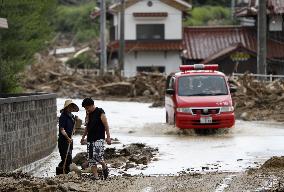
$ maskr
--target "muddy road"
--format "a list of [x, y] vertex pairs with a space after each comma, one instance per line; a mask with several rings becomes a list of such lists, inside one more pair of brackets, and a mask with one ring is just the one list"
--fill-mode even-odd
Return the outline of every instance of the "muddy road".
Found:
[[[111, 178], [104, 191], [207, 191], [240, 191], [251, 190], [255, 191], [266, 188], [271, 189], [282, 182], [283, 173], [282, 169], [272, 170], [264, 170], [260, 169], [256, 172], [250, 171], [254, 168], [258, 168], [267, 160], [273, 156], [282, 156], [284, 153], [284, 124], [273, 122], [256, 122], [236, 121], [235, 127], [231, 129], [222, 129], [212, 133], [203, 134], [192, 131], [182, 131], [170, 126], [165, 123], [165, 110], [162, 108], [149, 108], [150, 104], [129, 102], [95, 101], [95, 105], [104, 109], [109, 120], [112, 138], [116, 138], [120, 141], [107, 147], [119, 149], [124, 145], [134, 143], [143, 143], [153, 148], [158, 148], [159, 152], [149, 164], [131, 168], [126, 171], [115, 168], [110, 169]], [[59, 161], [59, 154], [56, 148], [55, 151], [48, 157], [23, 168], [21, 170], [26, 171], [37, 177], [53, 177], [55, 174], [55, 168]], [[86, 147], [79, 144], [81, 135], [74, 136], [74, 145], [73, 156], [80, 152], [86, 151]], [[65, 99], [58, 99], [58, 109], [62, 108]], [[82, 109], [76, 114], [83, 120], [85, 111]], [[122, 172], [133, 176], [121, 178]], [[117, 186], [111, 190], [107, 190], [108, 187], [113, 185]], [[80, 107], [81, 105], [81, 100], [74, 100]], [[87, 189], [87, 184], [79, 183]], [[125, 184], [130, 187], [121, 186]], [[122, 187], [120, 190], [116, 187]]]
[[[190, 173], [223, 172], [239, 172], [251, 168], [259, 167], [263, 162], [273, 156], [282, 156], [284, 152], [284, 126], [282, 123], [270, 122], [256, 122], [236, 121], [235, 127], [231, 129], [221, 129], [214, 133], [206, 134], [198, 134], [193, 131], [181, 131], [176, 128], [165, 123], [165, 112], [163, 108], [149, 108], [150, 104], [129, 102], [96, 101], [95, 104], [100, 107], [104, 108], [110, 123], [111, 135], [112, 138], [117, 138], [120, 142], [107, 147], [121, 148], [123, 145], [133, 143], [143, 143], [153, 148], [158, 148], [159, 152], [153, 161], [149, 165], [138, 168], [127, 169], [127, 173], [133, 175], [142, 173], [145, 175], [176, 174], [182, 172]], [[24, 171], [30, 171], [34, 176], [45, 177], [54, 176], [55, 172], [55, 168], [59, 161], [59, 156], [56, 148], [55, 151], [48, 157], [41, 161], [25, 167]], [[74, 143], [73, 158], [77, 153], [86, 151], [86, 147], [79, 144], [81, 135], [74, 136]], [[77, 115], [84, 120], [85, 111], [81, 108]], [[61, 109], [65, 99], [58, 99], [58, 109]], [[110, 174], [117, 175], [120, 170], [112, 169]], [[80, 107], [81, 105], [81, 100], [74, 100]]]

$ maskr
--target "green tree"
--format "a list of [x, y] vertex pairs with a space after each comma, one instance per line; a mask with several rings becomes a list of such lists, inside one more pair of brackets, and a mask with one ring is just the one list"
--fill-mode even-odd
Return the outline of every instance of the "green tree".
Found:
[[199, 26], [218, 25], [228, 25], [233, 24], [233, 22], [231, 18], [231, 10], [228, 8], [226, 8], [218, 6], [204, 6], [202, 7], [197, 7], [190, 11], [191, 15], [185, 22], [185, 25], [194, 26]]
[[94, 21], [90, 19], [90, 15], [91, 13], [94, 9], [96, 5], [95, 1], [90, 3], [83, 4], [79, 6], [70, 5], [68, 6], [64, 6], [62, 5], [58, 6], [57, 11], [56, 19], [54, 23], [57, 32], [65, 33], [69, 33], [73, 35], [74, 37], [75, 43], [79, 42], [80, 43], [87, 42], [97, 37], [98, 37], [99, 33], [99, 23], [98, 25], [99, 20]]
[[32, 62], [34, 54], [46, 45], [52, 36], [53, 29], [51, 23], [51, 18], [53, 17], [56, 6], [56, 0], [0, 0], [0, 17], [7, 18], [9, 26], [9, 29], [0, 29], [0, 92], [8, 93], [17, 90], [18, 84], [18, 78], [17, 74], [28, 64]]
[[192, 3], [193, 7], [196, 6], [202, 6], [206, 5], [211, 6], [217, 6], [230, 7], [231, 5], [232, 0], [188, 0]]

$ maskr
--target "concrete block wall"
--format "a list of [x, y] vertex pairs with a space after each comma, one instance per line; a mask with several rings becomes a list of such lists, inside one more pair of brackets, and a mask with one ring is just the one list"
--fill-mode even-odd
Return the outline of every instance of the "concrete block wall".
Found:
[[50, 154], [56, 146], [57, 140], [57, 119], [56, 94], [46, 94], [33, 94], [11, 95], [6, 95], [0, 94], [0, 171], [11, 171], [40, 159]]

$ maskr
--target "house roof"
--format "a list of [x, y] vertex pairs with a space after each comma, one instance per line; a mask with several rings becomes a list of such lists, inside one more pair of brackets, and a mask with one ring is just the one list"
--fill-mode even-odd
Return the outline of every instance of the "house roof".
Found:
[[284, 12], [284, 1], [282, 0], [269, 0], [267, 5], [268, 9], [271, 14], [283, 14]]
[[212, 63], [217, 59], [219, 59], [238, 51], [249, 53], [251, 55], [255, 55], [255, 53], [250, 50], [246, 49], [241, 43], [238, 43], [226, 48], [215, 54], [213, 54], [202, 61], [200, 62], [203, 63]]
[[[191, 4], [188, 3], [182, 0], [159, 0], [162, 2], [166, 4], [182, 11], [187, 11], [187, 10], [192, 8]], [[125, 8], [127, 8], [137, 3], [142, 0], [125, 0]], [[119, 12], [120, 10], [120, 3], [117, 3], [113, 4], [113, 5], [109, 7], [109, 9], [115, 11], [115, 12]]]
[[[179, 51], [183, 50], [182, 40], [174, 40], [148, 41], [127, 40], [126, 40], [125, 43], [125, 50], [128, 51]], [[111, 51], [118, 51], [119, 47], [119, 41], [112, 41], [108, 46], [108, 47], [110, 50]]]
[[[242, 48], [252, 53], [257, 54], [257, 38], [255, 29], [253, 27], [229, 26], [227, 27], [188, 27], [184, 28], [184, 36], [183, 40], [184, 50], [182, 55], [185, 59], [196, 60], [208, 61], [223, 55], [239, 48]], [[267, 40], [267, 58], [284, 58], [284, 43], [277, 42], [272, 40]]]
[[[235, 12], [236, 16], [242, 17], [249, 16], [256, 16], [258, 11], [258, 1], [254, 0], [250, 0], [248, 4], [246, 4], [246, 6], [236, 8]], [[267, 14], [284, 14], [284, 1], [282, 0], [267, 0]]]

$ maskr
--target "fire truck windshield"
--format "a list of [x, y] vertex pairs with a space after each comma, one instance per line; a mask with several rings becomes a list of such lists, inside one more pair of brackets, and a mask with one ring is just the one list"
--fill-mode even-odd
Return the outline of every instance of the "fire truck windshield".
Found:
[[213, 75], [207, 75], [209, 76], [203, 75], [195, 75], [193, 76], [183, 76], [178, 79], [178, 95], [181, 96], [208, 96], [223, 95], [227, 95], [228, 91], [225, 80], [223, 76]]

